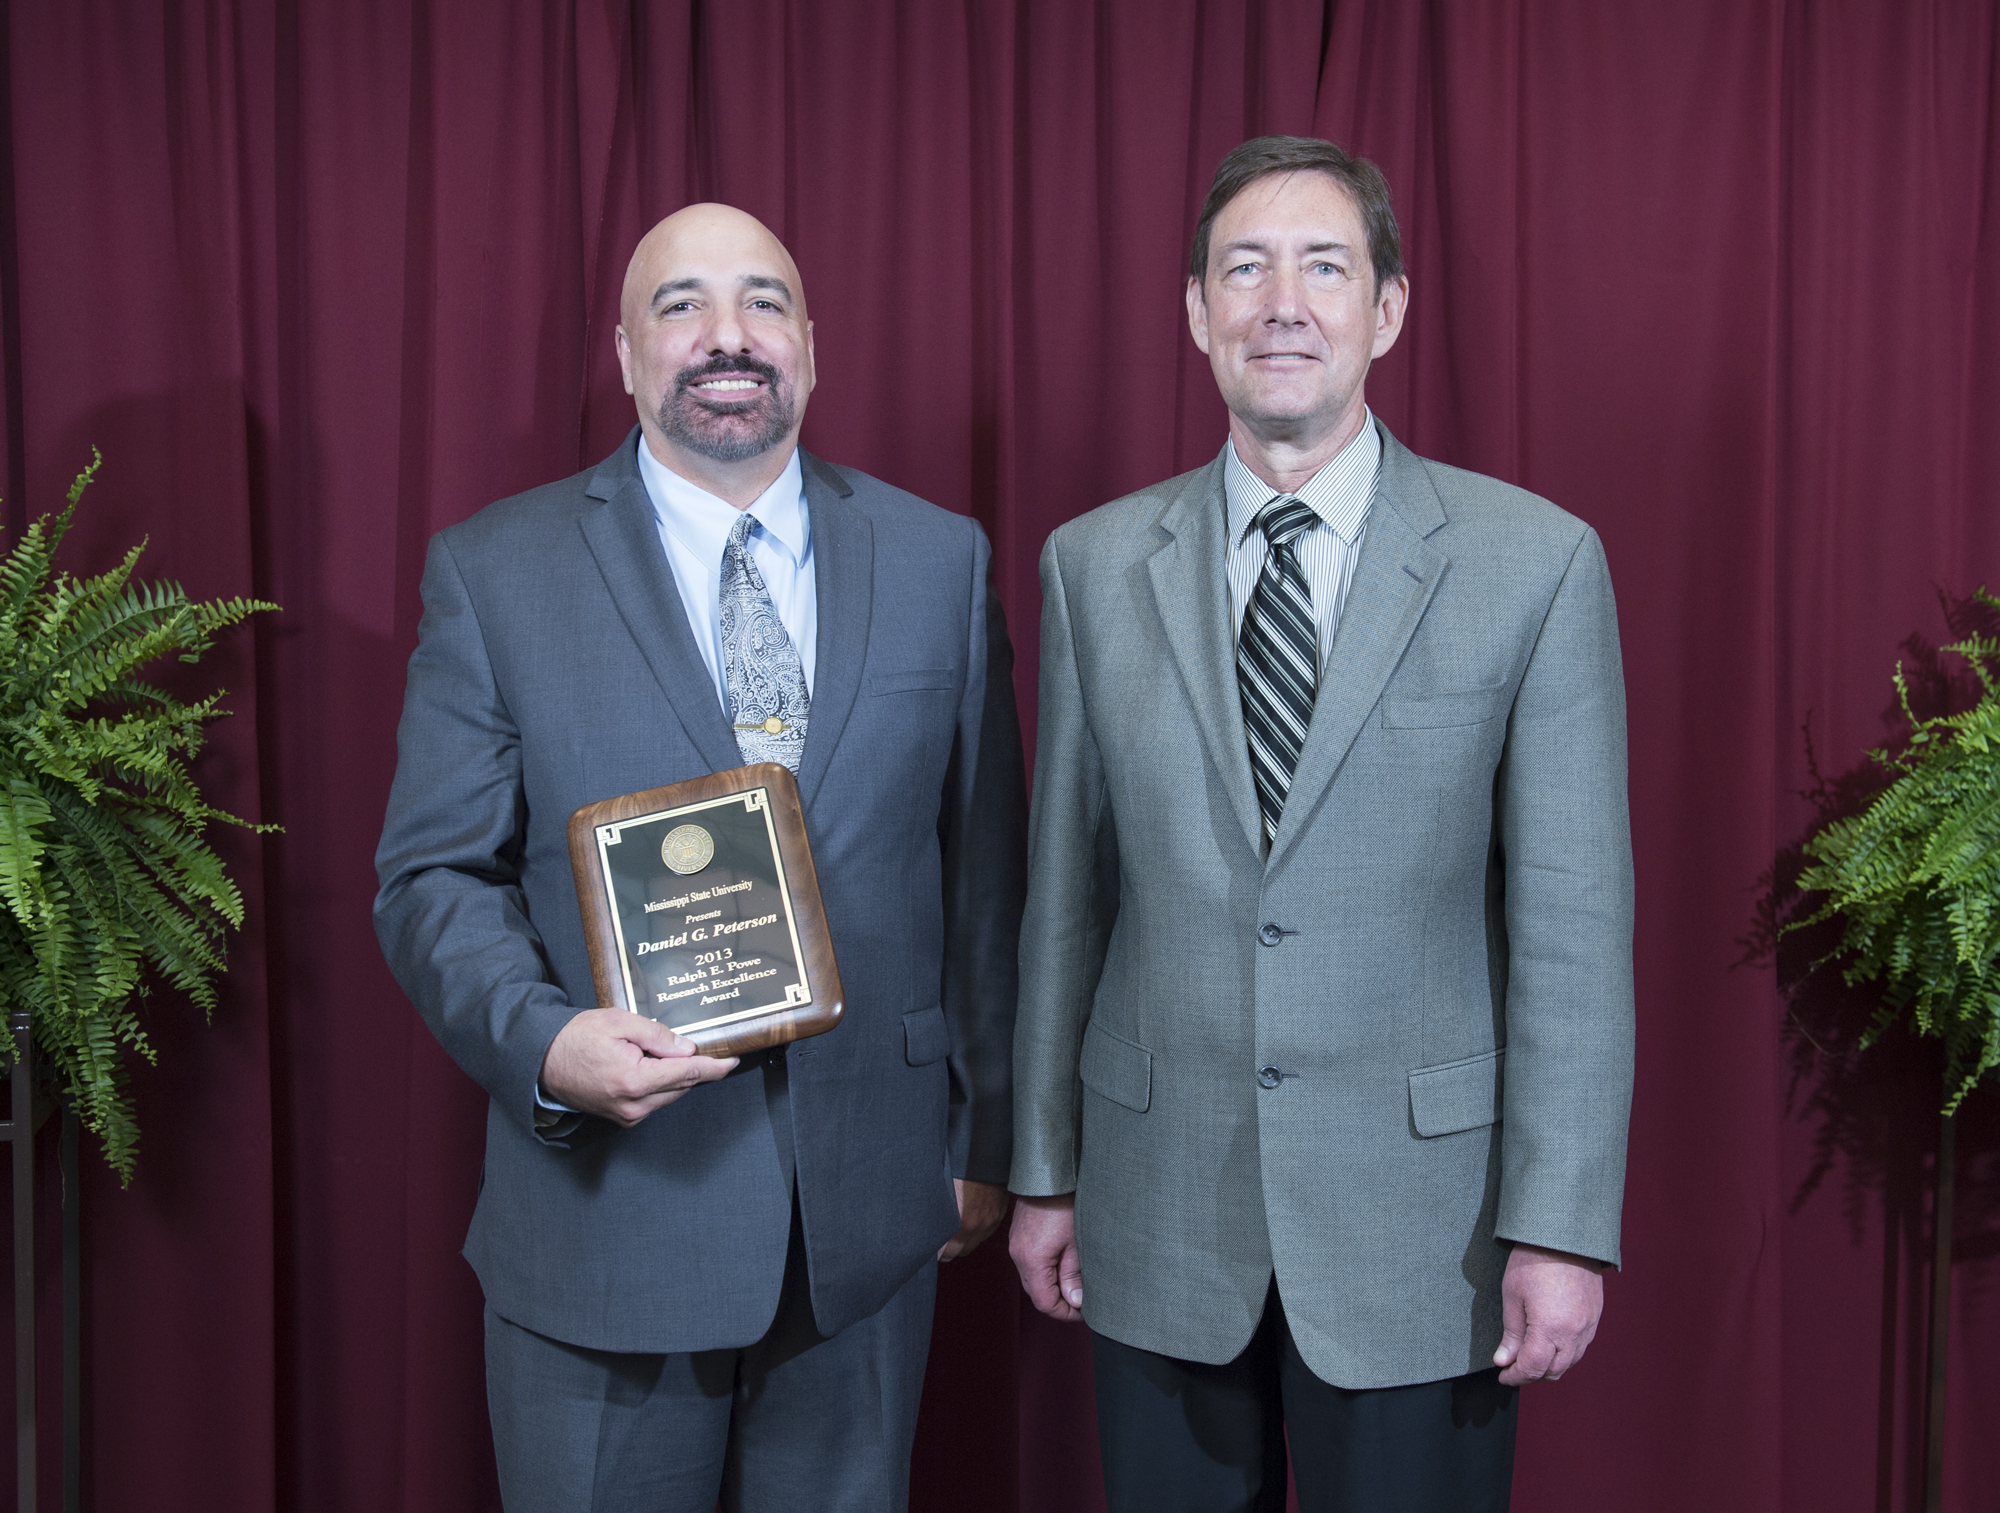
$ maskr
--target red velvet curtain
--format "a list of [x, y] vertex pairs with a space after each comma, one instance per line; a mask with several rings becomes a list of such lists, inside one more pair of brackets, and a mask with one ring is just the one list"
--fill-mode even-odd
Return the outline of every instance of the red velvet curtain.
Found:
[[[1756, 937], [1765, 878], [1811, 819], [1806, 730], [1822, 777], [1846, 775], [1890, 732], [1889, 669], [1947, 634], [1938, 601], [1999, 580], [2000, 26], [1981, 0], [1607, 5], [1587, 0], [1069, 0], [498, 3], [494, 0], [13, 0], [0, 33], [0, 367], [8, 534], [50, 506], [97, 445], [106, 460], [68, 554], [81, 572], [149, 533], [148, 569], [205, 596], [254, 592], [286, 606], [203, 664], [234, 707], [201, 771], [218, 800], [286, 833], [226, 843], [253, 910], [213, 1025], [164, 995], [150, 1009], [161, 1060], [135, 1077], [146, 1140], [133, 1187], [84, 1171], [86, 1508], [491, 1509], [475, 1282], [456, 1254], [477, 1183], [482, 1105], [389, 980], [369, 930], [372, 866], [426, 536], [495, 498], [594, 463], [632, 423], [609, 344], [622, 265], [644, 227], [690, 199], [723, 198], [761, 215], [794, 249], [811, 295], [822, 374], [807, 443], [986, 523], [1024, 668], [1019, 691], [1032, 729], [1037, 550], [1057, 522], [1215, 453], [1223, 414], [1180, 312], [1185, 248], [1205, 181], [1228, 146], [1266, 130], [1326, 134], [1381, 162], [1396, 190], [1414, 277], [1409, 329], [1370, 387], [1378, 411], [1416, 449], [1544, 492], [1603, 533], [1620, 596], [1631, 714], [1641, 1036], [1623, 1274], [1587, 1365], [1525, 1400], [1516, 1506], [1535, 1509], [1889, 1510], [1915, 1505], [1936, 1066], [1921, 1048], [1890, 1044], [1856, 1062], [1811, 993], [1786, 1008]], [[1091, 1509], [1100, 1505], [1083, 1341], [1024, 1313], [999, 1244], [947, 1271], [915, 1473], [918, 1509]], [[1962, 1122], [1947, 1509], [1986, 1507], [2000, 1473], [1991, 1354], [2000, 1343], [2000, 1118], [1984, 1089]], [[44, 1334], [45, 1468], [54, 1466], [54, 1333]], [[54, 1175], [43, 1183], [43, 1274], [53, 1282]]]

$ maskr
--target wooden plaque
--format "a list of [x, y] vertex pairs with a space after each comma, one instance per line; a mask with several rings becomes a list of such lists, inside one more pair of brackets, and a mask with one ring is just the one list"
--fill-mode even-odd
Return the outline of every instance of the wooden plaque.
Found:
[[646, 1014], [696, 1042], [705, 1055], [736, 1056], [835, 1028], [845, 1006], [793, 774], [781, 764], [759, 763], [584, 806], [568, 821], [568, 842], [598, 1003]]

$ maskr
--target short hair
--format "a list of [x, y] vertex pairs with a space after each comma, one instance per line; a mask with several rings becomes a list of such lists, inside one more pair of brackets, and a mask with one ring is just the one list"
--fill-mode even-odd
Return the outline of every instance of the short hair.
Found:
[[1250, 185], [1269, 176], [1304, 171], [1324, 173], [1347, 191], [1360, 211], [1375, 279], [1375, 298], [1379, 302], [1383, 290], [1404, 273], [1399, 234], [1386, 179], [1373, 161], [1350, 155], [1333, 142], [1317, 138], [1273, 135], [1248, 140], [1231, 151], [1219, 165], [1196, 224], [1189, 271], [1197, 284], [1205, 286], [1213, 224], [1225, 207]]

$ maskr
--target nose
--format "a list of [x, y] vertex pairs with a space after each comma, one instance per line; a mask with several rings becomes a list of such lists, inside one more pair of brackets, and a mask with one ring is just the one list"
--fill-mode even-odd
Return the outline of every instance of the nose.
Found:
[[1305, 303], [1301, 275], [1296, 268], [1281, 264], [1274, 268], [1268, 285], [1265, 312], [1265, 323], [1280, 326], [1295, 326], [1305, 322]]
[[711, 355], [743, 353], [749, 349], [750, 343], [739, 309], [732, 301], [718, 301], [711, 309], [703, 335], [704, 350]]

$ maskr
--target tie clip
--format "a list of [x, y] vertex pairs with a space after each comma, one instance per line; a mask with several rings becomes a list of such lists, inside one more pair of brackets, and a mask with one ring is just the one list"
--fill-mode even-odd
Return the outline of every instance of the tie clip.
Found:
[[760, 731], [773, 736], [782, 733], [788, 728], [785, 722], [774, 715], [759, 722], [751, 723], [735, 723], [734, 729], [739, 730]]

